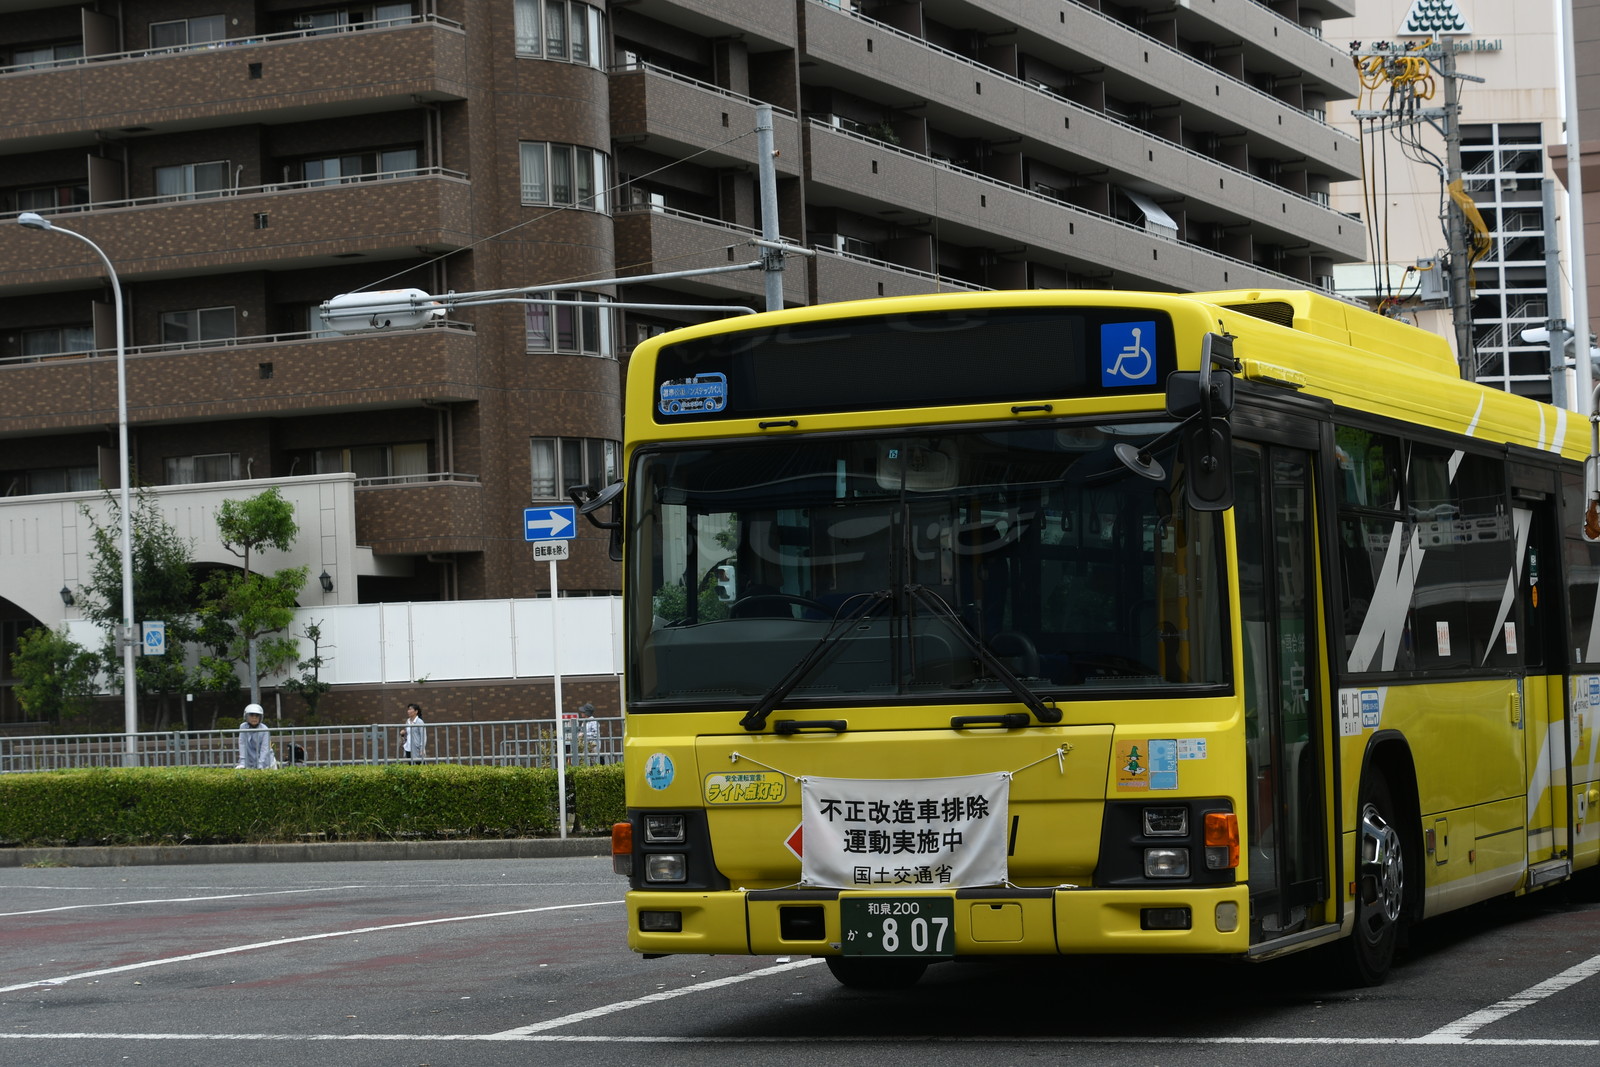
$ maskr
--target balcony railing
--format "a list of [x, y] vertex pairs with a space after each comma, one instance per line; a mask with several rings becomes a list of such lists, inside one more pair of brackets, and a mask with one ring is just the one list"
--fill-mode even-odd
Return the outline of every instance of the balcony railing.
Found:
[[[300, 331], [271, 334], [217, 338], [186, 342], [169, 342], [125, 347], [125, 354], [130, 358], [186, 351], [232, 348], [272, 346], [298, 342], [347, 340], [351, 336], [322, 331]], [[107, 359], [116, 357], [115, 348], [93, 349], [0, 358], [0, 367], [53, 361]], [[389, 330], [387, 335], [428, 330], [442, 330], [467, 333], [476, 332], [472, 323], [449, 320], [439, 320], [413, 330]]]
[[[753, 107], [764, 106], [765, 101], [743, 95], [724, 88], [645, 61], [637, 61], [608, 68], [608, 73], [613, 74], [637, 73], [641, 72], [669, 79], [724, 98]], [[795, 112], [773, 105], [769, 105], [775, 116], [793, 118]]]
[[[1327, 208], [1327, 204], [1308, 195], [1265, 180], [1258, 176], [1176, 142], [1167, 140], [1107, 112], [1094, 109], [1065, 97], [1044, 84], [1019, 78], [974, 60], [885, 23], [879, 22], [855, 11], [837, 8], [823, 0], [808, 0], [830, 10], [872, 24], [874, 28], [915, 43], [982, 72], [987, 76], [996, 77], [1034, 93], [1046, 96], [1055, 103], [1120, 127], [1153, 144], [1159, 144], [1163, 150], [1182, 153], [1200, 162], [1221, 168], [1272, 190], [1274, 194], [1288, 196]], [[1224, 77], [1285, 107], [1293, 109], [1294, 105], [1232, 78], [1224, 72], [1214, 71], [1219, 76]], [[1135, 32], [1115, 18], [1089, 11], [1123, 29]], [[1200, 62], [1151, 38], [1153, 42], [1192, 62]], [[1340, 212], [1355, 219], [1355, 214]]]
[[[1220, 77], [1238, 87], [1283, 107], [1298, 110], [1295, 105], [1199, 60], [1111, 16], [1079, 3], [1083, 13], [1100, 19], [1121, 31], [1135, 34], [1186, 64], [1203, 68], [1206, 75]], [[872, 25], [874, 29], [917, 42], [928, 48], [992, 74], [1023, 85], [1031, 84], [959, 53], [935, 44], [915, 35], [862, 14], [858, 11], [841, 7], [824, 0], [808, 0], [813, 4]]]
[[374, 477], [358, 477], [355, 484], [356, 489], [386, 488], [412, 486], [420, 484], [481, 484], [481, 476], [473, 473], [448, 471]]
[[458, 30], [464, 29], [462, 23], [429, 13], [393, 19], [374, 20], [334, 27], [307, 28], [190, 44], [83, 56], [0, 67], [0, 76], [26, 74], [89, 64], [163, 57], [184, 53], [243, 47], [343, 33], [361, 33], [420, 23], [431, 23]]
[[1197, 251], [1205, 255], [1229, 262], [1285, 281], [1288, 288], [1324, 287], [1292, 277], [1258, 264], [1237, 259], [1220, 252], [1151, 230], [1139, 225], [1068, 203], [1049, 195], [1033, 191], [954, 164], [889, 144], [878, 139], [836, 127], [812, 118], [809, 123], [813, 129], [867, 143], [882, 151], [893, 152], [985, 185], [997, 191], [1029, 198], [1092, 221], [1124, 228], [1141, 236]]
[[[746, 235], [752, 238], [752, 254], [755, 254], [753, 240], [763, 238], [761, 230], [663, 205], [644, 203], [624, 205], [615, 210], [614, 215], [619, 216], [643, 213], [656, 214], [678, 218]], [[780, 236], [778, 239], [787, 243], [797, 243], [792, 238]]]
[[991, 291], [990, 287], [963, 281], [942, 274], [906, 267], [896, 263], [860, 254], [813, 244], [820, 258], [834, 258], [858, 263], [877, 269], [903, 276], [933, 283], [939, 289], [953, 289], [965, 291]]
[[[267, 195], [349, 184], [404, 181], [425, 178], [445, 178], [465, 182], [469, 181], [468, 174], [442, 167], [422, 167], [355, 175], [197, 191], [93, 202], [85, 204], [27, 209], [44, 216], [62, 215], [97, 210], [129, 208], [232, 197]], [[14, 218], [22, 212], [0, 212], [0, 219]]]

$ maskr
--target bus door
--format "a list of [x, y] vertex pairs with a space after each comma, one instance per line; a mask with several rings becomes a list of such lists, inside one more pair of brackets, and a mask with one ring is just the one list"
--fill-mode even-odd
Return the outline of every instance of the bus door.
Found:
[[1556, 505], [1559, 496], [1554, 472], [1514, 462], [1508, 465], [1511, 494], [1512, 532], [1516, 539], [1518, 573], [1515, 577], [1516, 610], [1501, 624], [1506, 634], [1518, 644], [1524, 669], [1519, 704], [1526, 766], [1528, 855], [1531, 885], [1561, 877], [1570, 871], [1569, 781], [1568, 678], [1565, 633], [1565, 592], [1559, 579], [1559, 529]]
[[1258, 944], [1318, 923], [1327, 885], [1323, 831], [1325, 811], [1317, 673], [1317, 567], [1314, 542], [1313, 453], [1280, 445], [1237, 442], [1235, 511], [1244, 669], [1242, 690], [1246, 717], [1248, 880], [1251, 903], [1251, 941]]

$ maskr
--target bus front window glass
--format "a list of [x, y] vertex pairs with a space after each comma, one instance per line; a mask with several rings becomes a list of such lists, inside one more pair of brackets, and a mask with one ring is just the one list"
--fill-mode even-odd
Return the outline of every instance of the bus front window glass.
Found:
[[975, 703], [1007, 700], [1008, 684], [992, 661], [1041, 694], [1221, 684], [1228, 680], [1217, 517], [1187, 510], [1177, 455], [1162, 454], [1168, 475], [1161, 483], [1133, 474], [1112, 454], [1115, 443], [1152, 440], [1167, 424], [1015, 428], [702, 447], [644, 454], [632, 480], [644, 552], [633, 554], [628, 609], [637, 670], [630, 678], [639, 702], [744, 702], [767, 693], [818, 646], [824, 649], [786, 699], [792, 702], [917, 699]]

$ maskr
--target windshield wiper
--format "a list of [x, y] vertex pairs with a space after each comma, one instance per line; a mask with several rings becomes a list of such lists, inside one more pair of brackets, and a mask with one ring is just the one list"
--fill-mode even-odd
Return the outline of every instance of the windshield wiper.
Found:
[[969, 631], [959, 615], [943, 600], [923, 585], [907, 585], [906, 591], [914, 601], [929, 608], [933, 613], [947, 619], [953, 624], [951, 628], [976, 656], [986, 669], [1002, 682], [1041, 723], [1059, 723], [1063, 717], [1060, 709], [1047, 706], [1035, 692], [1003, 663]]
[[875, 613], [891, 600], [891, 591], [881, 590], [863, 595], [861, 600], [848, 613], [835, 619], [831, 628], [819, 638], [809, 651], [790, 672], [768, 691], [757, 704], [741, 718], [740, 725], [748, 731], [762, 730], [767, 719], [777, 707], [839, 641], [852, 629], [854, 624]]

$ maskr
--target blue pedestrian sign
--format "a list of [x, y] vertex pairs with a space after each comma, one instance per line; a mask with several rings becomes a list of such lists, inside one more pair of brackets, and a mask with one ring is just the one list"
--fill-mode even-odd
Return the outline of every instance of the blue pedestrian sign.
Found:
[[524, 509], [524, 529], [525, 541], [569, 540], [573, 537], [576, 510], [573, 505], [533, 507]]

